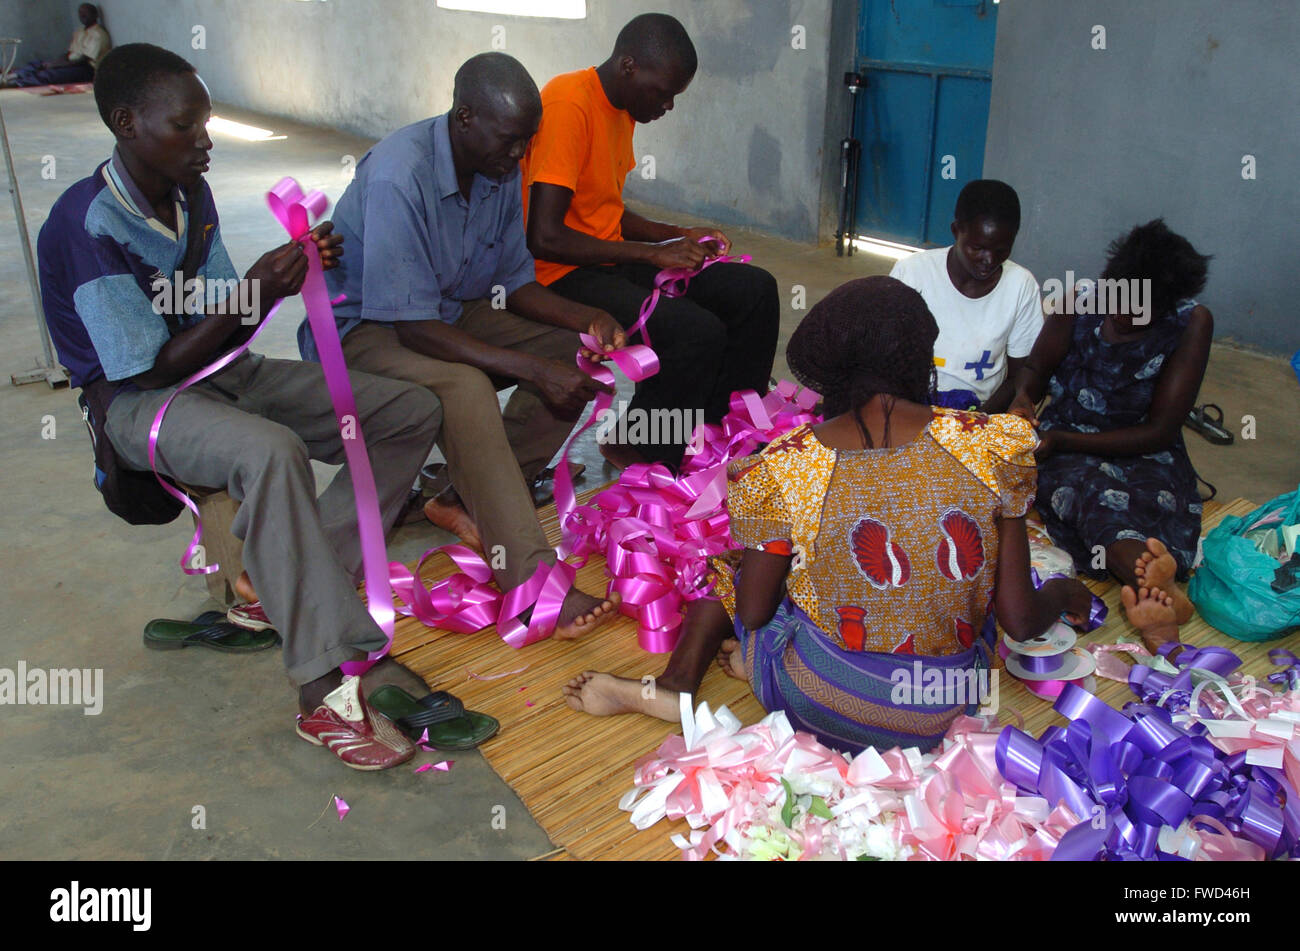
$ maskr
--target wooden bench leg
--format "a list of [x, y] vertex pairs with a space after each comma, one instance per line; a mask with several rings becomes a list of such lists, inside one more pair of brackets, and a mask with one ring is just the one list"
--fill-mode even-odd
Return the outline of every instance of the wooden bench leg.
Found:
[[224, 491], [196, 495], [195, 500], [199, 510], [203, 530], [201, 540], [204, 549], [203, 558], [204, 564], [219, 564], [220, 570], [204, 576], [212, 599], [226, 606], [236, 604], [235, 583], [242, 572], [242, 541], [231, 534], [231, 527], [240, 504]]

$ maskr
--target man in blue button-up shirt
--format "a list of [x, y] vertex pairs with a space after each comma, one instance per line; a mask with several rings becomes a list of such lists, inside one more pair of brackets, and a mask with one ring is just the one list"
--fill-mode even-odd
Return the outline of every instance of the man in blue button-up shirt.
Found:
[[[425, 508], [430, 519], [486, 551], [503, 591], [529, 579], [539, 563], [556, 559], [538, 522], [527, 485], [555, 455], [588, 402], [606, 388], [575, 367], [580, 332], [590, 333], [606, 352], [624, 346], [624, 332], [607, 312], [568, 301], [537, 284], [523, 226], [519, 162], [541, 118], [540, 94], [521, 64], [503, 53], [487, 53], [469, 59], [456, 74], [453, 108], [446, 114], [404, 127], [382, 140], [363, 157], [332, 218], [349, 252], [327, 276], [331, 292], [347, 296], [335, 309], [348, 367], [428, 386], [443, 404], [443, 426], [439, 442], [462, 505], [434, 500]], [[572, 588], [565, 601], [555, 633], [561, 637], [578, 636], [613, 614], [612, 604]], [[299, 345], [305, 359], [317, 356], [306, 322], [299, 329]], [[495, 392], [516, 383], [517, 387], [503, 414]]]

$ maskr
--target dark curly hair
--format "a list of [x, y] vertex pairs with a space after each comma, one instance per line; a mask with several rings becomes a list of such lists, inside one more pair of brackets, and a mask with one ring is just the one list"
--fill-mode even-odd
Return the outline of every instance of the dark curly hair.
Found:
[[1188, 240], [1169, 229], [1161, 217], [1134, 228], [1109, 245], [1102, 279], [1135, 280], [1149, 279], [1151, 283], [1151, 317], [1160, 318], [1173, 312], [1180, 301], [1194, 296], [1204, 289], [1207, 280], [1208, 264], [1212, 256], [1199, 254]]
[[954, 209], [954, 220], [959, 227], [964, 227], [979, 217], [988, 217], [998, 224], [1003, 224], [1018, 233], [1021, 222], [1021, 208], [1018, 196], [1014, 188], [1002, 181], [981, 179], [968, 182], [960, 192]]
[[94, 95], [98, 111], [105, 124], [111, 129], [111, 113], [118, 108], [139, 109], [148, 98], [153, 83], [161, 76], [196, 72], [195, 67], [183, 58], [168, 50], [148, 43], [133, 43], [113, 48], [104, 58], [94, 73]]
[[889, 415], [897, 398], [928, 406], [937, 381], [932, 349], [939, 333], [937, 323], [919, 292], [892, 277], [874, 276], [846, 282], [817, 303], [797, 327], [787, 346], [787, 363], [798, 382], [822, 394], [827, 418], [852, 411], [867, 447], [874, 445], [858, 411], [877, 394], [889, 397], [885, 402], [885, 440], [888, 444]]

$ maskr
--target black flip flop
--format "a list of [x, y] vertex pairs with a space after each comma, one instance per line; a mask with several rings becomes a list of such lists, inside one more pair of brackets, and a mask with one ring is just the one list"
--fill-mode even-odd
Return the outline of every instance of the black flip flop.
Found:
[[474, 748], [497, 733], [499, 729], [499, 721], [485, 714], [465, 710], [462, 701], [445, 691], [434, 692], [417, 700], [403, 689], [394, 685], [382, 685], [368, 694], [365, 699], [370, 707], [392, 721], [410, 738], [417, 741], [428, 731], [427, 745], [439, 750], [466, 750]]
[[[554, 500], [554, 487], [555, 467], [547, 467], [540, 471], [534, 478], [530, 487], [536, 509], [551, 504]], [[585, 464], [570, 462], [571, 482], [576, 483], [582, 480], [586, 469]]]
[[177, 650], [192, 646], [199, 646], [226, 653], [250, 653], [262, 651], [278, 645], [282, 641], [275, 630], [249, 631], [229, 623], [222, 612], [208, 611], [191, 621], [168, 619], [153, 619], [145, 626], [143, 634], [144, 647], [155, 650]]
[[1234, 437], [1223, 425], [1224, 417], [1222, 409], [1215, 404], [1208, 403], [1191, 410], [1184, 424], [1195, 431], [1208, 441], [1217, 445], [1231, 445], [1234, 441]]

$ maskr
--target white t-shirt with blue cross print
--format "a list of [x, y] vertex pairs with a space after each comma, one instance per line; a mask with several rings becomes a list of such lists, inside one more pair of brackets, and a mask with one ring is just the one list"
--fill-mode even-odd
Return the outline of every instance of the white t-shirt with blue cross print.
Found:
[[940, 327], [934, 350], [939, 390], [972, 390], [982, 402], [988, 399], [1002, 383], [1007, 373], [1007, 357], [1023, 358], [1029, 355], [1043, 325], [1040, 288], [1032, 273], [1009, 259], [1003, 265], [1002, 276], [992, 291], [978, 299], [967, 298], [953, 284], [946, 267], [949, 247], [918, 252], [896, 262], [890, 275], [915, 289], [922, 295]]

